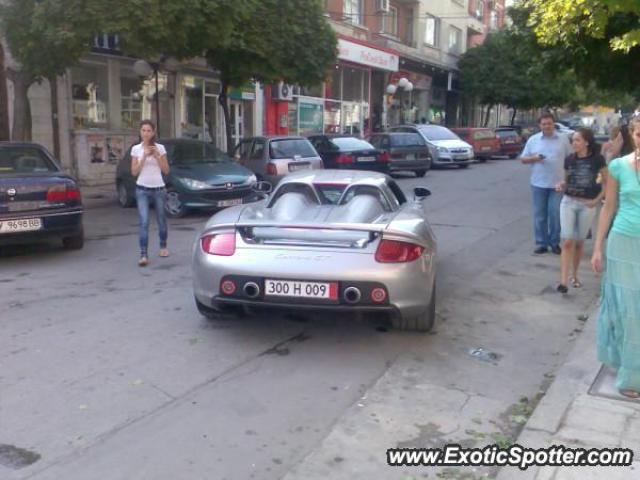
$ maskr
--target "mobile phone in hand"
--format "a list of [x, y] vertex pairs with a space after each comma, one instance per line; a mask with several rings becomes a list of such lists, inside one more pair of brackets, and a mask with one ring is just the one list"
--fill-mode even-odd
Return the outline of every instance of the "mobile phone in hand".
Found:
[[543, 160], [547, 157], [543, 154], [538, 154], [538, 158], [541, 160]]

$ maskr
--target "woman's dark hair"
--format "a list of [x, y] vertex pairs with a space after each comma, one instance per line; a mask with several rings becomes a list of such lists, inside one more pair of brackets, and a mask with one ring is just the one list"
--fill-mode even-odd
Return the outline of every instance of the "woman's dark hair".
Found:
[[575, 133], [579, 133], [582, 138], [584, 139], [587, 144], [587, 148], [589, 155], [593, 155], [596, 151], [596, 142], [594, 132], [590, 128], [584, 127], [578, 127], [575, 131]]
[[635, 149], [629, 130], [629, 124], [624, 124], [626, 125], [621, 125], [620, 130], [621, 135], [622, 133], [623, 143], [620, 154], [622, 156], [632, 153]]
[[150, 120], [146, 119], [141, 121], [139, 126], [140, 130], [144, 125], [146, 125], [150, 126], [154, 133], [153, 137], [150, 140], [150, 144], [153, 145], [156, 143], [156, 137], [155, 133], [156, 131], [156, 127], [154, 123]]
[[[631, 139], [631, 143], [633, 148], [631, 152], [635, 152], [634, 158], [635, 162], [635, 172], [639, 184], [640, 182], [640, 156], [639, 152], [640, 148], [640, 145], [635, 145], [633, 139]], [[630, 137], [636, 129], [640, 129], [640, 117], [633, 117], [629, 123], [629, 127]]]

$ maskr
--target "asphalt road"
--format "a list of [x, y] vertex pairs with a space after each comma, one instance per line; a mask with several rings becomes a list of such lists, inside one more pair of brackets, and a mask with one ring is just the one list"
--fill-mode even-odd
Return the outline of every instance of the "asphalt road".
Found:
[[[427, 335], [392, 331], [376, 320], [338, 315], [300, 316], [269, 315], [213, 324], [197, 313], [191, 292], [190, 248], [207, 215], [201, 214], [170, 222], [170, 258], [158, 259], [155, 229], [152, 234], [151, 263], [145, 270], [137, 267], [137, 222], [135, 210], [113, 206], [88, 210], [84, 218], [88, 241], [82, 251], [68, 252], [55, 245], [3, 249], [0, 253], [0, 479], [107, 480], [337, 478], [425, 478], [425, 470], [400, 470], [385, 466], [384, 447], [438, 445], [447, 440], [483, 442], [483, 435], [510, 435], [523, 422], [516, 415], [526, 415], [564, 357], [580, 326], [580, 321], [557, 321], [584, 312], [596, 294], [596, 280], [584, 273], [585, 288], [562, 299], [554, 291], [559, 260], [556, 256], [532, 256], [530, 201], [527, 168], [512, 160], [496, 160], [464, 170], [435, 170], [422, 179], [406, 176], [398, 181], [408, 194], [415, 185], [426, 185], [434, 194], [427, 199], [432, 223], [439, 241], [438, 320], [435, 332]], [[377, 415], [389, 408], [413, 430], [392, 432], [363, 427], [361, 410], [374, 395]], [[496, 354], [487, 359], [468, 354], [479, 347]], [[389, 468], [378, 476], [369, 469]], [[337, 456], [332, 450], [347, 449]]]

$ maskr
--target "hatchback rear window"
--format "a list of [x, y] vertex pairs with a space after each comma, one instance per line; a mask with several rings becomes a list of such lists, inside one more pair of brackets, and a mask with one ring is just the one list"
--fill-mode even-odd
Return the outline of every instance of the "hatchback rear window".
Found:
[[495, 137], [495, 133], [491, 130], [480, 130], [474, 132], [473, 137], [476, 140], [494, 139]]
[[366, 149], [373, 149], [373, 146], [369, 143], [363, 140], [351, 137], [338, 137], [330, 140], [333, 144], [337, 146], [340, 150], [345, 151], [350, 151]]
[[270, 142], [270, 157], [274, 159], [283, 158], [292, 158], [297, 155], [303, 157], [316, 157], [317, 153], [309, 141], [305, 139], [283, 139], [281, 140], [274, 140]]
[[501, 138], [514, 138], [518, 136], [517, 132], [514, 130], [499, 130], [495, 133]]
[[0, 174], [25, 173], [50, 172], [55, 172], [59, 170], [55, 165], [39, 148], [27, 146], [0, 146]]
[[391, 141], [391, 145], [397, 147], [405, 147], [424, 146], [424, 143], [421, 138], [419, 134], [403, 133], [404, 134], [390, 135]]

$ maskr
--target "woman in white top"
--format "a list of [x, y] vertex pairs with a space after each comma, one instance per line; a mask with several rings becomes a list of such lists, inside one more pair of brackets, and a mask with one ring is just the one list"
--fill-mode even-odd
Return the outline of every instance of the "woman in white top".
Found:
[[137, 178], [136, 198], [139, 217], [139, 237], [140, 253], [139, 266], [146, 266], [148, 262], [148, 247], [149, 209], [150, 201], [154, 201], [160, 241], [160, 257], [170, 256], [167, 247], [168, 232], [165, 211], [166, 191], [163, 176], [169, 173], [169, 165], [164, 146], [157, 143], [155, 137], [156, 129], [154, 123], [149, 120], [143, 120], [140, 125], [140, 135], [142, 142], [132, 147], [131, 154], [131, 171], [133, 176]]

